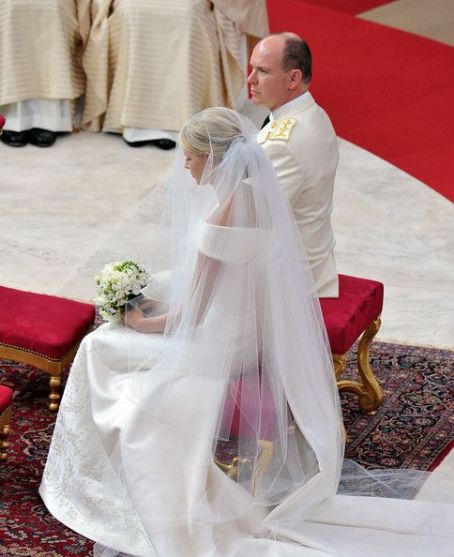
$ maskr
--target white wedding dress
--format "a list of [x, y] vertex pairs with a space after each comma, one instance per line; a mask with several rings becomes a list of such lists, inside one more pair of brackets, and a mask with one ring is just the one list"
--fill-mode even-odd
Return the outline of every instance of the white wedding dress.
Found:
[[[283, 381], [286, 396], [298, 428], [314, 449], [325, 475], [320, 482], [317, 473], [301, 480], [301, 488], [292, 488], [275, 505], [265, 504], [263, 499], [227, 477], [213, 461], [213, 437], [218, 426], [227, 383], [231, 380], [220, 363], [229, 356], [234, 362], [228, 369], [243, 369], [245, 377], [257, 362], [244, 360], [245, 345], [256, 342], [256, 320], [251, 318], [251, 308], [236, 304], [253, 263], [267, 247], [267, 231], [257, 228], [226, 228], [205, 223], [199, 228], [198, 251], [224, 267], [215, 298], [198, 324], [191, 339], [185, 339], [190, 360], [172, 360], [173, 353], [181, 339], [159, 334], [143, 334], [121, 326], [104, 324], [83, 340], [69, 376], [61, 405], [39, 494], [52, 514], [70, 528], [108, 548], [134, 557], [327, 557], [452, 557], [454, 553], [454, 506], [384, 498], [335, 495], [337, 477], [330, 471], [330, 442], [324, 449], [314, 430], [328, 409], [300, 408], [298, 373], [290, 371]], [[289, 443], [289, 449], [312, 452], [303, 444]], [[279, 260], [267, 280], [279, 277]], [[253, 278], [264, 289], [267, 283]], [[283, 329], [282, 334], [290, 336], [292, 331]], [[312, 405], [307, 395], [305, 407]], [[196, 341], [203, 336], [203, 347]]]

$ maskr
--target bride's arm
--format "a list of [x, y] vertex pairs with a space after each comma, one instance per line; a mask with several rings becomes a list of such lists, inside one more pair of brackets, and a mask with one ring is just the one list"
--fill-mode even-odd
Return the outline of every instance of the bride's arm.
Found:
[[[136, 307], [129, 308], [123, 317], [126, 325], [142, 333], [164, 333], [167, 322], [170, 316], [168, 312], [155, 316], [146, 316], [147, 303], [143, 303]], [[220, 263], [199, 252], [197, 256], [193, 274], [192, 291], [196, 291], [202, 275], [206, 273], [204, 284], [212, 287], [216, 279]], [[213, 221], [219, 226], [228, 226], [229, 215], [231, 208], [231, 197], [222, 210], [214, 216]], [[197, 321], [199, 321], [205, 310], [209, 297], [210, 291], [207, 290], [201, 300], [199, 310], [197, 313]], [[152, 305], [152, 301], [148, 302]]]

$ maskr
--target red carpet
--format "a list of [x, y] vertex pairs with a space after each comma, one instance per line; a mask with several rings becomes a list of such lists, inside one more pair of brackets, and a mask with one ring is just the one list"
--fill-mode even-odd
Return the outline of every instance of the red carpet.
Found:
[[436, 469], [450, 453], [450, 452], [454, 450], [454, 440], [452, 440], [438, 456], [432, 463], [428, 469], [428, 471], [432, 471]]
[[372, 152], [419, 179], [449, 199], [454, 200], [454, 48], [422, 37], [359, 19], [349, 14], [324, 8], [299, 0], [268, 0], [271, 31], [292, 30], [305, 37], [311, 46], [314, 58], [314, 76], [311, 90], [317, 100], [328, 112], [339, 136]]

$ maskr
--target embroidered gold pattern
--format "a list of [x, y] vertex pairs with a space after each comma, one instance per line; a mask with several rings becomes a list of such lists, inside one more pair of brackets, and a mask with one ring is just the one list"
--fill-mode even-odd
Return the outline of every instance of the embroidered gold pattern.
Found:
[[271, 123], [270, 131], [269, 131], [267, 136], [267, 140], [272, 140], [281, 139], [288, 140], [292, 129], [296, 122], [296, 118], [287, 118], [282, 120], [276, 120]]

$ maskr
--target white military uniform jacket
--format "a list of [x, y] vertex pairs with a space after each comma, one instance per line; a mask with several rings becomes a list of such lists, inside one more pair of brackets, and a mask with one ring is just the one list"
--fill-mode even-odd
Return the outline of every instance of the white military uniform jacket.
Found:
[[271, 160], [293, 213], [298, 228], [312, 269], [317, 289], [320, 297], [338, 297], [338, 279], [334, 256], [334, 235], [331, 221], [334, 181], [339, 158], [337, 138], [330, 120], [324, 110], [316, 104], [311, 94], [307, 92], [275, 110], [270, 116], [270, 122], [259, 133], [257, 139]]

